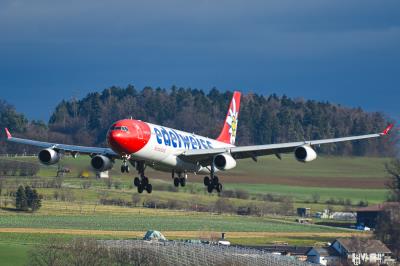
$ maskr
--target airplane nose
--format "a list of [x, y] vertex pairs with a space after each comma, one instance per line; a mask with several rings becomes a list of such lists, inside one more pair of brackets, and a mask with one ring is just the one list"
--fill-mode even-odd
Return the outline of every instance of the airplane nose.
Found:
[[121, 143], [122, 137], [122, 136], [121, 132], [115, 131], [110, 131], [108, 135], [108, 141], [111, 146], [117, 146]]

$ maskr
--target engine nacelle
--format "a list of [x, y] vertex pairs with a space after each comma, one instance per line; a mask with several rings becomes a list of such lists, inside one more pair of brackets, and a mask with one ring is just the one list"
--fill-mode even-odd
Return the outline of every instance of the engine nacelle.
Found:
[[219, 170], [228, 170], [234, 168], [236, 165], [236, 161], [230, 154], [222, 153], [224, 154], [219, 154], [215, 156], [213, 162], [215, 167]]
[[305, 145], [303, 146], [297, 147], [294, 152], [295, 157], [299, 162], [303, 162], [303, 163], [312, 161], [316, 159], [317, 157], [317, 153], [309, 146]]
[[56, 151], [52, 149], [48, 148], [48, 149], [41, 150], [38, 154], [38, 158], [41, 163], [47, 165], [51, 165], [57, 163], [60, 159], [61, 158], [60, 154]]
[[106, 171], [112, 169], [113, 165], [113, 163], [111, 159], [106, 156], [102, 155], [95, 155], [91, 160], [91, 166], [96, 170], [101, 172]]

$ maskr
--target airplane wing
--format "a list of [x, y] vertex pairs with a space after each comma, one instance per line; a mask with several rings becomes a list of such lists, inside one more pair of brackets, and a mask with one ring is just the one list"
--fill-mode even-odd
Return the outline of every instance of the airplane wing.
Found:
[[7, 141], [17, 143], [34, 146], [46, 149], [51, 148], [57, 151], [62, 151], [73, 154], [79, 153], [82, 154], [89, 154], [87, 155], [99, 154], [106, 155], [110, 157], [114, 157], [115, 158], [120, 156], [109, 148], [91, 147], [72, 145], [54, 143], [38, 141], [34, 140], [18, 138], [12, 136], [8, 129], [6, 128]]
[[371, 134], [356, 136], [338, 138], [306, 141], [275, 144], [259, 145], [232, 147], [209, 149], [205, 149], [189, 150], [185, 151], [179, 156], [182, 160], [190, 162], [198, 162], [201, 164], [209, 164], [212, 160], [212, 156], [223, 153], [229, 153], [236, 159], [253, 158], [255, 161], [258, 156], [270, 155], [274, 154], [278, 156], [283, 153], [288, 153], [293, 152], [297, 147], [305, 145], [312, 146], [316, 145], [358, 140], [373, 138], [376, 138], [387, 135], [394, 125], [390, 124], [380, 133]]

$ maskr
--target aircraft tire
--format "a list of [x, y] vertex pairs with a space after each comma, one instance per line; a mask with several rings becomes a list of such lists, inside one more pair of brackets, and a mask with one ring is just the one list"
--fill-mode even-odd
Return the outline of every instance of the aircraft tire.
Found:
[[149, 195], [152, 191], [152, 185], [150, 184], [148, 184], [145, 189], [146, 189], [147, 193], [149, 193]]
[[207, 189], [208, 193], [212, 193], [212, 192], [214, 188], [214, 186], [210, 184], [210, 185], [207, 186]]
[[125, 172], [128, 173], [129, 173], [130, 169], [129, 170], [129, 165], [126, 165], [125, 168]]
[[174, 178], [174, 186], [177, 187], [178, 187], [180, 183], [179, 178]]
[[219, 180], [217, 176], [214, 176], [213, 180], [212, 178], [212, 183], [215, 187], [216, 186], [219, 184]]
[[208, 187], [210, 184], [210, 178], [207, 176], [205, 176], [204, 179], [204, 185]]
[[144, 188], [142, 184], [141, 184], [137, 187], [138, 193], [143, 193]]
[[124, 173], [125, 171], [125, 166], [123, 165], [121, 165], [121, 173]]
[[179, 182], [180, 180], [180, 185], [183, 187], [185, 187], [186, 183], [186, 179], [184, 178], [180, 178]]
[[134, 185], [137, 187], [141, 186], [140, 185], [140, 179], [137, 177], [135, 177], [134, 180]]
[[217, 187], [216, 185], [216, 189], [218, 193], [222, 192], [222, 189], [223, 187], [221, 183], [218, 183]]

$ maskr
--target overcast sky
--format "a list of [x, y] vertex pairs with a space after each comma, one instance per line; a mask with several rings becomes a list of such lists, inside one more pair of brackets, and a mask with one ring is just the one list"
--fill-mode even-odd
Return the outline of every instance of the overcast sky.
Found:
[[369, 111], [382, 111], [400, 120], [398, 101], [400, 93], [400, 0], [388, 1], [326, 1], [322, 0], [300, 1], [172, 0], [119, 1], [87, 0], [60, 1], [56, 0], [0, 0], [0, 97], [6, 100], [30, 118], [47, 120], [58, 101], [76, 96], [81, 97], [92, 91], [100, 91], [112, 85], [125, 86], [132, 83], [138, 90], [147, 85], [170, 88], [173, 84], [179, 86], [208, 89], [215, 87], [225, 90], [253, 91], [267, 95], [274, 93], [309, 99], [326, 100], [348, 106], [361, 107]]

